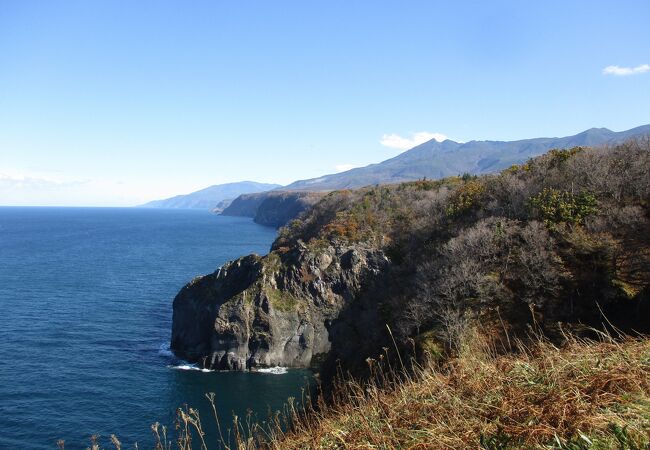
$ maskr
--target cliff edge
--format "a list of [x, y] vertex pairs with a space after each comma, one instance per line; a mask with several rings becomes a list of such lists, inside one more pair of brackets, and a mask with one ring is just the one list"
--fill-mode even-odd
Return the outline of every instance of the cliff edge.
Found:
[[180, 357], [210, 369], [243, 370], [274, 366], [297, 367], [317, 367], [329, 354], [333, 345], [346, 329], [363, 326], [362, 322], [347, 325], [340, 314], [359, 298], [363, 286], [376, 277], [387, 263], [385, 255], [380, 251], [360, 246], [329, 246], [315, 252], [302, 244], [289, 251], [276, 250], [263, 257], [250, 255], [228, 263], [212, 274], [194, 280], [182, 289], [174, 301], [171, 349]]
[[221, 213], [222, 215], [233, 216], [241, 216], [254, 218], [254, 221], [259, 224], [279, 228], [298, 216], [312, 206], [326, 194], [319, 192], [293, 191], [271, 191], [267, 192], [241, 195], [231, 202]]

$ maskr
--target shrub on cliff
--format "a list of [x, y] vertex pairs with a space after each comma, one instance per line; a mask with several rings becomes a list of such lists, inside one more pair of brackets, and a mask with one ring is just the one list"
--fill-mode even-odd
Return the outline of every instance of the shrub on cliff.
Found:
[[451, 323], [465, 322], [469, 316], [481, 320], [486, 327], [502, 328], [501, 323], [523, 330], [529, 325], [540, 326], [552, 334], [558, 321], [601, 326], [603, 312], [631, 329], [650, 329], [634, 311], [644, 307], [642, 293], [650, 283], [650, 140], [640, 140], [608, 148], [555, 150], [497, 174], [478, 177], [453, 177], [330, 193], [289, 227], [282, 230], [273, 248], [291, 246], [300, 241], [313, 246], [315, 251], [327, 244], [362, 243], [382, 248], [393, 263], [384, 278], [391, 281], [371, 291], [386, 318], [403, 342], [421, 331], [437, 330], [443, 340], [449, 340]]
[[530, 203], [533, 208], [537, 209], [540, 217], [547, 226], [553, 226], [560, 223], [575, 224], [583, 224], [585, 218], [598, 212], [596, 205], [596, 199], [592, 194], [586, 193], [574, 194], [570, 192], [549, 188], [545, 188], [538, 194], [530, 198]]

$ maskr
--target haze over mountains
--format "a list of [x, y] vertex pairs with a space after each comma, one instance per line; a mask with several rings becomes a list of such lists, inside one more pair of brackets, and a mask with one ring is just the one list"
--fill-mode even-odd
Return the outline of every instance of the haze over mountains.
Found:
[[215, 185], [184, 195], [179, 195], [165, 199], [152, 201], [145, 204], [141, 207], [164, 208], [193, 209], [213, 209], [220, 204], [224, 207], [239, 195], [266, 191], [280, 187], [278, 184], [273, 184], [259, 183], [251, 181], [238, 182]]

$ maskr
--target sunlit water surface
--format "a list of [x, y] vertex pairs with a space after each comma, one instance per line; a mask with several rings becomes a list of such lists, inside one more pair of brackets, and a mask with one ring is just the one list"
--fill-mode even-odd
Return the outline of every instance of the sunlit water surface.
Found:
[[233, 413], [244, 416], [248, 407], [264, 418], [269, 410], [280, 408], [288, 396], [299, 396], [310, 375], [304, 371], [290, 371], [281, 375], [265, 373], [206, 373], [186, 368], [168, 352], [173, 298], [180, 288], [196, 275], [210, 273], [226, 261], [251, 252], [266, 254], [276, 231], [256, 224], [249, 219], [217, 216], [206, 211], [108, 208], [0, 208], [0, 448], [54, 449], [57, 439], [66, 439], [66, 449], [86, 448], [90, 434], [99, 434], [105, 444], [111, 433], [117, 434], [127, 449], [137, 441], [141, 450], [153, 447], [150, 425], [157, 421], [173, 426], [176, 408], [184, 404], [199, 408], [206, 422], [213, 424], [204, 393], [215, 392], [220, 415], [228, 422]]

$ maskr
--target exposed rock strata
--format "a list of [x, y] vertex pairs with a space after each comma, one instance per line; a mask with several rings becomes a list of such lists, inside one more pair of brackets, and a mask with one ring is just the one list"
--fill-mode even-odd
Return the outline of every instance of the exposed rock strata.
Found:
[[[264, 257], [250, 255], [228, 263], [212, 274], [197, 278], [183, 288], [174, 300], [173, 310], [172, 349], [178, 356], [211, 369], [242, 370], [273, 366], [300, 367], [316, 366], [330, 356], [332, 346], [344, 341], [347, 348], [356, 328], [380, 329], [378, 311], [370, 311], [360, 321], [357, 313], [351, 315], [344, 312], [361, 304], [362, 288], [378, 276], [389, 261], [381, 251], [361, 246], [333, 247], [311, 251], [303, 244], [285, 253], [275, 251]], [[347, 323], [349, 317], [355, 323]]]

